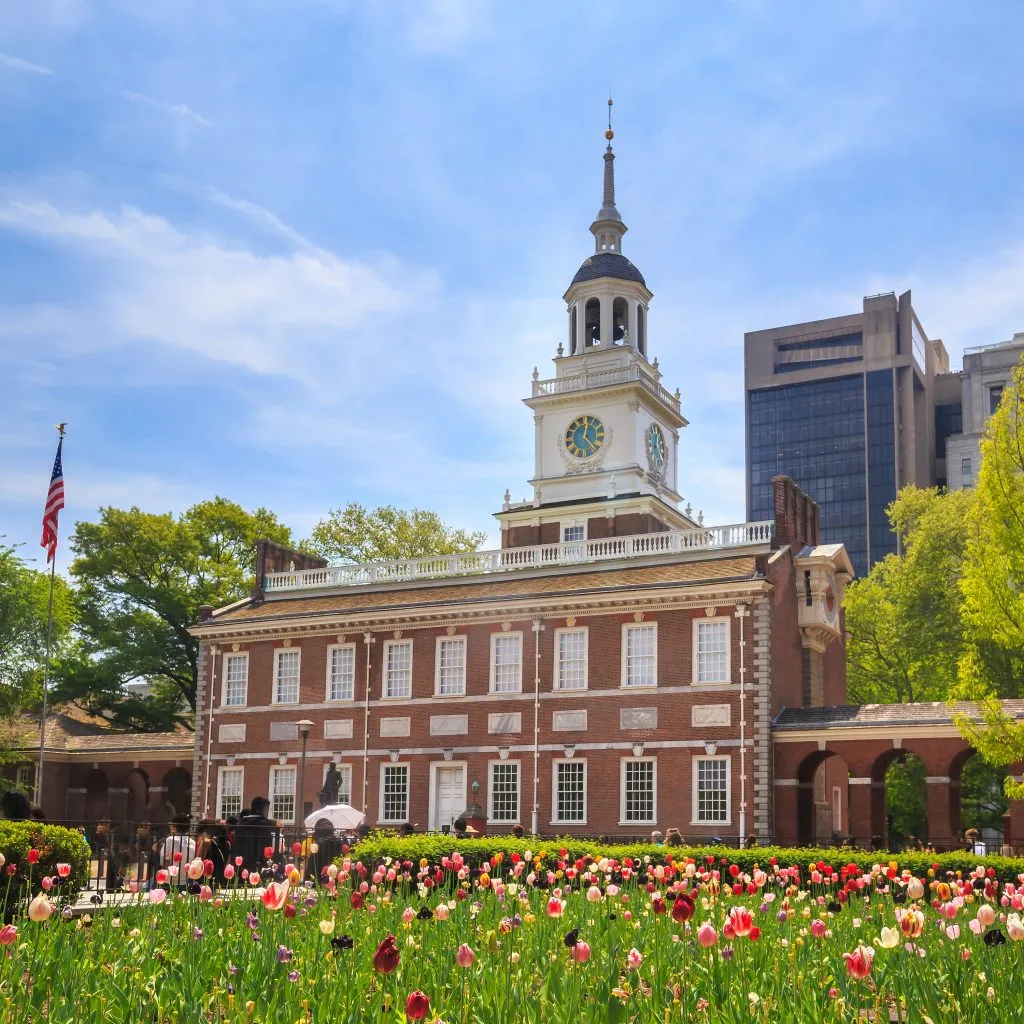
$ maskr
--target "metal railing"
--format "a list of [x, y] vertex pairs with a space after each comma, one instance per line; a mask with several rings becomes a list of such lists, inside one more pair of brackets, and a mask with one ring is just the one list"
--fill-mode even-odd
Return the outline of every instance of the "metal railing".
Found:
[[277, 592], [302, 589], [329, 588], [504, 572], [525, 569], [573, 565], [637, 557], [758, 547], [770, 544], [774, 531], [774, 520], [747, 523], [541, 545], [494, 549], [465, 553], [272, 573], [264, 577], [265, 592]]

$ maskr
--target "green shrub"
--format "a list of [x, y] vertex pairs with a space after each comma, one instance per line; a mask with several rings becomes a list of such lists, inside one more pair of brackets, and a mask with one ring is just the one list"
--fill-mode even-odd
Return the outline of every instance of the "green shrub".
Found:
[[839, 870], [841, 866], [853, 863], [866, 870], [875, 864], [893, 862], [923, 878], [934, 865], [938, 865], [937, 876], [949, 871], [968, 873], [980, 864], [993, 868], [999, 878], [1016, 882], [1024, 870], [1024, 859], [995, 856], [982, 857], [961, 851], [936, 854], [909, 852], [899, 854], [880, 851], [866, 851], [850, 848], [793, 848], [764, 846], [741, 850], [727, 847], [671, 847], [646, 844], [618, 844], [571, 838], [540, 839], [536, 837], [517, 838], [505, 835], [462, 840], [442, 833], [404, 836], [378, 830], [362, 841], [352, 852], [352, 856], [366, 865], [374, 864], [388, 857], [416, 862], [424, 858], [433, 864], [456, 850], [471, 864], [476, 865], [501, 852], [507, 861], [511, 853], [545, 855], [546, 866], [554, 868], [564, 848], [568, 862], [588, 856], [603, 856], [620, 861], [628, 857], [638, 862], [649, 856], [652, 863], [664, 863], [668, 856], [677, 861], [689, 857], [702, 862], [709, 856], [750, 872], [755, 865], [766, 867], [773, 857], [781, 867], [800, 866], [805, 872], [810, 864], [822, 862]]
[[[71, 875], [50, 890], [50, 898], [61, 904], [71, 903], [88, 883], [90, 852], [82, 835], [75, 830], [33, 821], [0, 821], [0, 850], [6, 863], [0, 874], [0, 906], [6, 918], [19, 902], [25, 900], [30, 878], [32, 896], [40, 891], [42, 877], [57, 875], [57, 864], [63, 862], [71, 865]], [[40, 856], [35, 866], [28, 863], [29, 849], [38, 849]]]

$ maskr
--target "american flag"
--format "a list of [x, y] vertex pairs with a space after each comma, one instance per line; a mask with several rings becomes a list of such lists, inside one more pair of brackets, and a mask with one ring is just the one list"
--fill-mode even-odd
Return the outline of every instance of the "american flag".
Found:
[[42, 531], [41, 546], [47, 549], [47, 564], [54, 559], [56, 551], [58, 536], [58, 522], [59, 512], [64, 506], [64, 490], [62, 466], [62, 449], [63, 437], [59, 441], [42, 521]]

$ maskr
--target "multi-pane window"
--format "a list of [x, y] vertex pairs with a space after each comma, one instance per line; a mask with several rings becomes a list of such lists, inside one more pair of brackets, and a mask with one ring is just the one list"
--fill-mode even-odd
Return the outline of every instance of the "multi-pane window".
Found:
[[695, 759], [694, 802], [694, 822], [700, 824], [723, 824], [729, 822], [729, 761], [727, 757], [703, 757]]
[[224, 706], [242, 706], [246, 704], [247, 696], [248, 654], [244, 653], [233, 653], [224, 655], [223, 669], [224, 677], [223, 702]]
[[696, 619], [694, 639], [694, 683], [717, 683], [729, 681], [729, 661], [728, 650], [730, 621], [726, 618]]
[[497, 822], [519, 822], [519, 762], [500, 761], [491, 763], [491, 775], [489, 791], [490, 803], [488, 819]]
[[581, 525], [565, 526], [563, 532], [563, 538], [564, 542], [572, 542], [583, 541], [585, 538], [585, 527]]
[[381, 810], [380, 821], [385, 822], [403, 822], [408, 820], [408, 803], [409, 769], [408, 765], [395, 765], [389, 764], [383, 766], [381, 792]]
[[622, 763], [622, 823], [652, 823], [656, 820], [655, 805], [655, 761], [651, 759], [624, 759]]
[[466, 637], [461, 637], [438, 638], [437, 645], [436, 668], [436, 693], [440, 696], [460, 696], [465, 694], [466, 668]]
[[331, 701], [349, 701], [354, 699], [356, 649], [354, 644], [328, 647], [327, 676], [327, 687], [326, 700]]
[[287, 703], [298, 703], [299, 697], [299, 685], [300, 651], [296, 649], [284, 649], [275, 652], [275, 668], [274, 703], [282, 704]]
[[[352, 765], [340, 764], [335, 765], [339, 775], [339, 785], [337, 801], [339, 803], [351, 804], [352, 800]], [[329, 763], [324, 765], [323, 774], [325, 783], [329, 767]]]
[[492, 683], [491, 688], [492, 692], [517, 692], [521, 691], [522, 665], [522, 635], [518, 633], [492, 634], [491, 648], [492, 652]]
[[554, 821], [558, 823], [585, 822], [586, 818], [586, 762], [581, 760], [555, 761], [555, 778]]
[[221, 767], [219, 771], [217, 815], [222, 819], [232, 816], [240, 816], [243, 808], [243, 769], [239, 767]]
[[629, 625], [624, 627], [623, 656], [623, 686], [652, 686], [657, 684], [657, 628], [655, 623], [645, 625]]
[[411, 698], [412, 680], [412, 640], [389, 642], [385, 644], [385, 671], [384, 698]]
[[970, 457], [965, 457], [961, 459], [961, 466], [962, 486], [965, 488], [971, 486], [972, 482], [972, 461]]
[[16, 776], [15, 780], [17, 787], [27, 795], [30, 802], [34, 803], [36, 800], [37, 767], [35, 763], [19, 763], [16, 769]]
[[295, 803], [296, 769], [292, 767], [275, 767], [271, 767], [270, 778], [270, 786], [271, 818], [277, 821], [285, 823], [295, 822]]
[[567, 629], [556, 631], [556, 659], [555, 688], [561, 690], [570, 690], [587, 689], [587, 642], [588, 638], [586, 629]]

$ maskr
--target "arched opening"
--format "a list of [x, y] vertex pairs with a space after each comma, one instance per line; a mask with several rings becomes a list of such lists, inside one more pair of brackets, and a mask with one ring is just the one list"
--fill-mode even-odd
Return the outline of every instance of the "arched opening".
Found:
[[646, 315], [644, 307], [638, 303], [636, 317], [637, 322], [636, 327], [636, 345], [640, 354], [646, 357]]
[[[951, 840], [971, 849], [984, 847], [986, 853], [998, 853], [1004, 843], [1005, 829], [1004, 818], [1010, 808], [1004, 792], [1005, 767], [992, 765], [979, 756], [971, 747], [953, 759], [949, 771], [949, 786], [950, 804], [949, 815]], [[977, 833], [977, 838], [970, 834], [971, 830]]]
[[176, 767], [168, 772], [165, 776], [163, 782], [167, 815], [170, 820], [178, 815], [191, 813], [191, 790], [192, 782], [190, 773], [184, 768]]
[[596, 298], [590, 298], [585, 305], [584, 346], [589, 347], [599, 344], [601, 339], [600, 316], [600, 300]]
[[838, 843], [850, 835], [848, 787], [849, 771], [845, 760], [833, 751], [825, 750], [809, 754], [802, 762], [797, 773], [797, 824], [799, 845], [813, 845], [823, 843]]
[[578, 320], [576, 303], [574, 303], [570, 310], [570, 324], [569, 355], [575, 355], [577, 351], [577, 320]]
[[628, 305], [624, 298], [618, 297], [614, 299], [612, 307], [612, 335], [613, 343], [621, 342], [628, 339]]
[[876, 761], [872, 771], [872, 834], [873, 846], [880, 838], [882, 847], [894, 851], [922, 848], [928, 839], [927, 800], [927, 769], [920, 757], [908, 750], [894, 749], [883, 754]]
[[85, 817], [88, 822], [94, 823], [109, 819], [109, 783], [106, 773], [99, 769], [93, 769], [87, 777], [85, 788]]
[[126, 820], [132, 824], [148, 821], [149, 815], [149, 782], [146, 773], [139, 769], [133, 769], [128, 775], [126, 781], [127, 794], [126, 805]]

